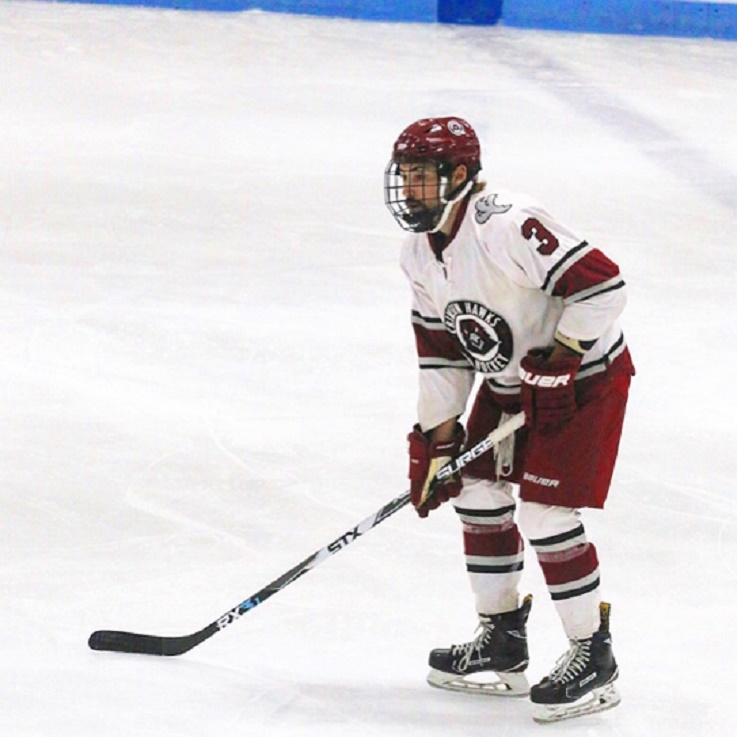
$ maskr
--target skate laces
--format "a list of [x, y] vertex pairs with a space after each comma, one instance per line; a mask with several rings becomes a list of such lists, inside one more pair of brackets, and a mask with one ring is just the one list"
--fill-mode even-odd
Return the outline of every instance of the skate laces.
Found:
[[468, 667], [475, 651], [480, 655], [483, 649], [488, 644], [495, 625], [489, 621], [481, 621], [477, 629], [479, 632], [478, 636], [473, 640], [463, 644], [451, 646], [451, 656], [461, 656], [458, 662], [458, 668], [463, 671]]
[[582, 673], [588, 666], [590, 659], [590, 653], [591, 639], [579, 640], [571, 639], [568, 651], [558, 660], [549, 677], [552, 682], [564, 683], [573, 679]]

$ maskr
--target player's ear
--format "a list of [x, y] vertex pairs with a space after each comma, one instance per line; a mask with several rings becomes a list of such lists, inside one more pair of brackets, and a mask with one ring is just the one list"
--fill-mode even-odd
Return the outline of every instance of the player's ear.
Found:
[[463, 184], [467, 181], [468, 175], [468, 167], [464, 164], [458, 164], [453, 171], [451, 181], [453, 189]]

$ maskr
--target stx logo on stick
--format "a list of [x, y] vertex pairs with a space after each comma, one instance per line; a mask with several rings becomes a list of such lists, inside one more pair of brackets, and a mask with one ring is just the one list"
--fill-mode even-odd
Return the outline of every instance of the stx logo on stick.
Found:
[[359, 525], [352, 530], [346, 533], [336, 540], [328, 545], [327, 548], [331, 553], [337, 552], [341, 549], [355, 540], [356, 539], [363, 534], [358, 531]]

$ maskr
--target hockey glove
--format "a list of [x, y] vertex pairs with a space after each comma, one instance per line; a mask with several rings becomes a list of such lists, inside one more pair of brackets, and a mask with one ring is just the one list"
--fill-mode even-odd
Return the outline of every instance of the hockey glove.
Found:
[[459, 473], [442, 482], [434, 482], [437, 471], [459, 454], [465, 440], [465, 432], [463, 426], [457, 423], [452, 440], [441, 442], [432, 442], [428, 436], [422, 432], [419, 425], [415, 425], [412, 432], [408, 435], [410, 463], [409, 476], [411, 483], [411, 502], [421, 518], [425, 518], [431, 510], [435, 509], [452, 497], [457, 497], [463, 488]]
[[555, 430], [571, 420], [577, 409], [574, 385], [575, 375], [581, 362], [581, 357], [573, 355], [553, 360], [549, 358], [552, 349], [531, 349], [520, 363], [521, 391], [521, 402], [526, 418], [526, 426], [544, 432]]

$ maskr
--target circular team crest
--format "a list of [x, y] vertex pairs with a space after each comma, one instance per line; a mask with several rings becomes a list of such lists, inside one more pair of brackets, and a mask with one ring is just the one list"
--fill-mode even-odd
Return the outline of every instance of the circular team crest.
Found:
[[461, 136], [466, 134], [466, 130], [464, 126], [460, 122], [456, 120], [452, 120], [448, 122], [447, 126], [450, 133], [456, 136]]
[[513, 341], [512, 332], [505, 319], [478, 302], [460, 300], [449, 303], [445, 309], [444, 322], [446, 328], [459, 342], [464, 353], [469, 359], [477, 371], [484, 373], [497, 373], [503, 370], [510, 362], [513, 350]]

